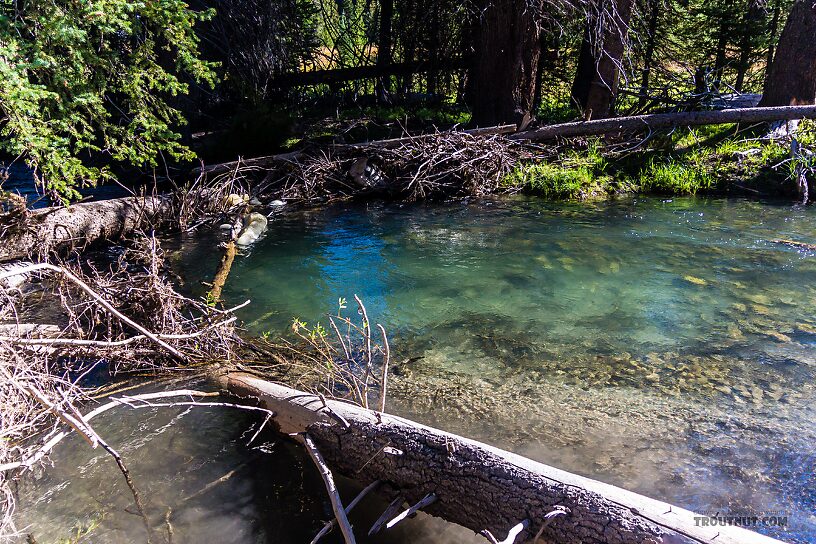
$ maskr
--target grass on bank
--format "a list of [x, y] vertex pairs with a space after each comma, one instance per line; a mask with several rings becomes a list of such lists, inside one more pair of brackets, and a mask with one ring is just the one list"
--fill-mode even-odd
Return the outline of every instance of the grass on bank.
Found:
[[[796, 186], [791, 176], [790, 143], [762, 140], [753, 135], [737, 132], [736, 125], [714, 125], [693, 129], [677, 130], [650, 143], [647, 149], [633, 153], [617, 154], [607, 150], [598, 138], [588, 140], [583, 148], [569, 150], [553, 161], [523, 164], [515, 168], [503, 181], [503, 187], [555, 199], [582, 200], [607, 197], [629, 193], [646, 193], [672, 195], [693, 195], [699, 193], [724, 194], [752, 194], [764, 196], [787, 196], [796, 194]], [[816, 143], [816, 129], [813, 122], [802, 122], [797, 138], [805, 147]]]

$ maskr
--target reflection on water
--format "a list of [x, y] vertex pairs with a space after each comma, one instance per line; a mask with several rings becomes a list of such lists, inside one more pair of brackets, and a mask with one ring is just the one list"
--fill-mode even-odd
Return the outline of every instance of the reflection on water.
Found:
[[[309, 457], [299, 448], [265, 431], [249, 443], [261, 422], [243, 412], [196, 407], [129, 410], [125, 408], [109, 411], [91, 422], [96, 430], [121, 453], [145, 503], [152, 530], [152, 542], [240, 544], [259, 543], [304, 543], [310, 541], [332, 514], [320, 476]], [[52, 456], [53, 465], [24, 478], [18, 484], [19, 499], [17, 525], [24, 536], [19, 541], [43, 544], [89, 542], [97, 544], [145, 543], [145, 527], [133, 504], [132, 496], [114, 461], [103, 450], [93, 450], [81, 439], [74, 435], [61, 443]], [[456, 526], [425, 516], [395, 529], [387, 538], [358, 538], [359, 542], [376, 543], [440, 542], [471, 542], [472, 534]], [[373, 496], [363, 501], [350, 518], [356, 527], [370, 527], [387, 504]], [[339, 487], [344, 497], [353, 497], [360, 489], [342, 480]], [[333, 534], [324, 540], [328, 543], [343, 542]]]
[[[435, 205], [343, 205], [271, 220], [269, 234], [234, 264], [224, 295], [230, 303], [253, 299], [242, 315], [251, 330], [284, 334], [294, 316], [313, 323], [335, 308], [339, 297], [362, 296], [372, 318], [388, 327], [396, 357], [392, 410], [430, 424], [509, 448], [547, 463], [701, 511], [743, 513], [788, 512], [789, 527], [762, 530], [796, 543], [816, 541], [816, 478], [814, 474], [816, 427], [813, 384], [816, 340], [816, 255], [771, 242], [779, 237], [812, 242], [816, 237], [816, 210], [738, 200], [648, 199], [576, 205], [522, 199]], [[211, 239], [185, 240], [174, 259], [189, 288], [212, 277], [217, 264]], [[220, 447], [225, 443], [220, 426], [207, 443]]]

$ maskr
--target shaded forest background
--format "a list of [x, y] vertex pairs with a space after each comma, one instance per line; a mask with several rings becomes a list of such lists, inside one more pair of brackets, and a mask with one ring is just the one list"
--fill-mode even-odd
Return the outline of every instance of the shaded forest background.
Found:
[[519, 130], [570, 120], [595, 120], [624, 115], [750, 106], [812, 105], [816, 96], [816, 7], [813, 0], [253, 0], [201, 0], [143, 3], [112, 0], [79, 3], [0, 0], [0, 183], [11, 165], [25, 163], [39, 185], [64, 202], [82, 197], [77, 189], [108, 181], [184, 178], [199, 160], [209, 164], [339, 143], [361, 142], [458, 127], [507, 126]]
[[[392, 135], [395, 125], [398, 131], [462, 125], [483, 126], [558, 122], [571, 119], [716, 107], [740, 93], [762, 93], [779, 39], [794, 2], [789, 0], [567, 0], [550, 2], [538, 0], [282, 0], [271, 3], [257, 0], [203, 0], [194, 8], [214, 8], [216, 15], [199, 27], [203, 57], [220, 62], [220, 83], [212, 90], [198, 86], [182, 107], [190, 121], [187, 136], [209, 160], [253, 155], [296, 146], [302, 138], [356, 141]], [[789, 105], [786, 95], [767, 105]]]

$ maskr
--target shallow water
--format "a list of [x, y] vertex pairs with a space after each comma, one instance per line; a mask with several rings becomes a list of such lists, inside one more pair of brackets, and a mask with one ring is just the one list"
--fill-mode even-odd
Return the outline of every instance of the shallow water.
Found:
[[[261, 422], [242, 411], [219, 408], [166, 407], [131, 410], [126, 408], [110, 410], [92, 421], [93, 428], [122, 455], [145, 504], [152, 531], [152, 542], [195, 543], [307, 543], [332, 516], [320, 475], [309, 458], [299, 448], [265, 431], [254, 437]], [[94, 451], [81, 439], [73, 435], [59, 444], [51, 456], [52, 466], [37, 469], [19, 481], [16, 523], [21, 542], [72, 544], [80, 542], [104, 543], [145, 543], [144, 520], [137, 514], [131, 493], [112, 458], [100, 448]], [[384, 537], [358, 538], [358, 542], [373, 543], [429, 543], [441, 541], [476, 542], [464, 529], [423, 515]], [[370, 527], [387, 504], [373, 495], [362, 502], [349, 519], [358, 527]], [[348, 498], [361, 490], [351, 482], [339, 481], [340, 491]], [[343, 541], [331, 534], [323, 540], [329, 544]], [[206, 384], [188, 383], [182, 385], [206, 389]]]
[[[527, 198], [437, 205], [343, 205], [272, 219], [268, 235], [235, 262], [224, 295], [229, 304], [253, 299], [241, 316], [252, 331], [285, 334], [294, 316], [313, 324], [338, 307], [338, 298], [358, 294], [366, 303], [370, 317], [388, 328], [397, 363], [389, 402], [392, 411], [525, 454], [538, 460], [700, 511], [753, 515], [782, 510], [788, 525], [758, 529], [792, 542], [816, 542], [816, 425], [813, 382], [816, 360], [816, 255], [773, 242], [777, 238], [816, 242], [816, 210], [742, 200], [637, 199], [595, 204], [553, 204]], [[218, 263], [211, 239], [183, 240], [173, 262], [192, 290], [205, 293], [197, 282], [211, 278]], [[426, 523], [420, 520], [386, 541], [418, 541]], [[281, 508], [278, 497], [254, 497], [245, 515], [251, 520], [255, 508]], [[297, 502], [325, 508], [318, 484], [311, 495], [294, 492]], [[264, 461], [291, 472], [297, 452]], [[223, 446], [225, 430], [216, 422], [211, 445]], [[258, 541], [241, 537], [229, 542]]]

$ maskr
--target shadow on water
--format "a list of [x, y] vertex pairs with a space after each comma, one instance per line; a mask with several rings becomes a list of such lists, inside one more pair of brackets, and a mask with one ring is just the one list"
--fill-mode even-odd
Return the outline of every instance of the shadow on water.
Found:
[[[180, 407], [172, 408], [111, 411], [94, 420], [94, 428], [121, 452], [147, 505], [147, 513], [153, 528], [153, 541], [166, 541], [170, 533], [174, 543], [308, 543], [332, 515], [321, 478], [310, 459], [299, 447], [265, 431], [249, 444], [261, 421], [244, 412], [220, 409]], [[131, 496], [114, 462], [102, 451], [91, 450], [78, 436], [64, 440], [52, 457], [54, 465], [21, 479], [18, 485], [19, 502], [18, 528], [39, 543], [91, 542], [98, 543], [144, 542], [145, 529], [131, 502]], [[438, 542], [439, 535], [449, 535], [452, 542], [468, 542], [473, 533], [427, 517], [391, 532], [387, 537], [359, 538], [359, 542]], [[373, 496], [362, 503], [351, 520], [358, 527], [369, 527], [388, 504]], [[360, 491], [349, 481], [339, 481], [341, 492], [348, 497]], [[342, 542], [334, 534], [324, 542]]]

